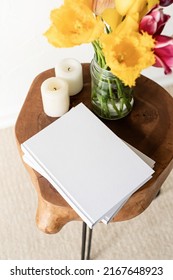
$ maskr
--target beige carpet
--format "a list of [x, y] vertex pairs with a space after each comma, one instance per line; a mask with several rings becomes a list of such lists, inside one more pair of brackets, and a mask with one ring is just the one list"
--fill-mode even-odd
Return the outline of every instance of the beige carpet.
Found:
[[[66, 225], [58, 234], [52, 235], [46, 235], [38, 230], [35, 223], [35, 215], [37, 204], [37, 197], [34, 188], [31, 183], [30, 178], [25, 169], [18, 154], [14, 137], [13, 128], [8, 128], [0, 131], [0, 259], [56, 259], [60, 260], [71, 259], [80, 259], [82, 222], [72, 222]], [[110, 225], [99, 224], [94, 228], [92, 244], [91, 257], [93, 259], [173, 259], [173, 171], [163, 185], [161, 195], [156, 199], [153, 202], [146, 211], [139, 216], [129, 221], [109, 224]]]

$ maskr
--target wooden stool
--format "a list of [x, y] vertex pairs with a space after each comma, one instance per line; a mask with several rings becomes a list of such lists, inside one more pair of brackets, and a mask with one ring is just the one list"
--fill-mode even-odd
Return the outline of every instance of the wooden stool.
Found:
[[[156, 161], [155, 168], [155, 172], [152, 178], [146, 184], [133, 194], [123, 207], [113, 219], [112, 222], [128, 220], [140, 214], [148, 207], [159, 191], [162, 184], [165, 180], [173, 167], [173, 98], [160, 86], [142, 75], [137, 81], [135, 89], [135, 103], [131, 113], [125, 118], [115, 121], [102, 120], [107, 126], [121, 138], [151, 158]], [[76, 213], [46, 179], [30, 167], [24, 163], [30, 175], [38, 195], [38, 207], [36, 215], [36, 221], [38, 228], [44, 232], [49, 234], [56, 233], [69, 221], [81, 221], [81, 219]], [[55, 75], [54, 69], [50, 69], [41, 73], [34, 79], [17, 120], [15, 127], [15, 131], [18, 148], [20, 154], [22, 157], [21, 144], [33, 135], [57, 119], [48, 117], [43, 111], [40, 89], [42, 82], [46, 79]], [[90, 77], [89, 64], [83, 64], [84, 86], [82, 91], [78, 94], [71, 97], [71, 108], [82, 101], [86, 106], [92, 110], [90, 99]]]

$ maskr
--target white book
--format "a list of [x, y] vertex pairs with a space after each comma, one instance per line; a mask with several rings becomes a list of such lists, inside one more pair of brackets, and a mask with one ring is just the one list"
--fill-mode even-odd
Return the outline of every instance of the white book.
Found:
[[54, 122], [26, 141], [21, 145], [24, 155], [24, 160], [31, 162], [32, 166], [50, 181], [50, 182], [86, 223], [91, 228], [98, 222], [105, 218], [106, 214], [114, 210], [146, 181], [150, 179], [154, 171], [150, 166], [143, 161], [140, 157], [93, 114], [84, 104], [81, 103], [75, 107]]
[[[102, 220], [102, 221], [104, 224], [108, 224], [112, 219], [119, 211], [127, 201], [134, 192], [131, 193], [131, 194], [126, 197], [116, 205], [107, 213], [105, 215]], [[49, 180], [49, 177], [47, 173], [42, 169], [41, 169], [39, 165], [34, 162], [32, 157], [28, 155], [23, 155], [23, 160], [30, 166], [43, 176], [48, 180]], [[150, 158], [135, 148], [129, 144], [125, 142], [134, 152], [138, 155], [152, 168], [154, 167], [155, 161]], [[140, 185], [142, 185], [146, 182], [144, 182]]]
[[[134, 192], [134, 191], [130, 194], [116, 205], [112, 210], [107, 213], [106, 214], [102, 220], [102, 222], [106, 224], [112, 220], [112, 219], [120, 210], [128, 200]], [[128, 145], [141, 159], [145, 161], [145, 163], [149, 165], [152, 169], [154, 167], [155, 163], [156, 162], [149, 157], [134, 147], [129, 144], [125, 142], [127, 146]], [[145, 182], [144, 182], [140, 185], [142, 186]], [[148, 180], [147, 178], [146, 183]]]

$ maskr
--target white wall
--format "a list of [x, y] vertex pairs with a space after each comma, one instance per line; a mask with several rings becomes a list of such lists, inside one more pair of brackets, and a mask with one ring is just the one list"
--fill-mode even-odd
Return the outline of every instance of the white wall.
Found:
[[72, 57], [77, 59], [82, 62], [90, 61], [92, 57], [92, 51], [91, 46], [85, 46], [66, 49], [59, 49], [55, 48], [49, 44], [43, 34], [49, 27], [49, 15], [52, 8], [58, 7], [62, 2], [61, 0], [0, 0], [0, 83], [0, 128], [14, 124], [17, 116], [23, 103], [31, 83], [36, 75], [45, 70], [54, 67], [57, 60], [63, 57]]
[[[50, 45], [42, 34], [49, 26], [49, 16], [51, 9], [56, 7], [64, 1], [58, 0], [0, 0], [0, 84], [0, 128], [9, 126], [14, 124], [17, 116], [23, 103], [31, 83], [36, 75], [45, 70], [53, 67], [56, 65], [56, 61], [64, 57], [72, 57], [77, 59], [81, 62], [90, 62], [93, 55], [93, 51], [91, 45], [85, 45], [68, 49], [57, 49]], [[170, 78], [163, 76], [163, 70], [154, 68], [146, 71], [145, 74], [153, 78], [163, 84], [171, 83], [173, 80], [173, 74]], [[167, 27], [167, 31], [169, 35], [173, 33], [172, 27], [173, 19], [171, 21]], [[173, 14], [173, 4], [169, 9], [169, 13]]]

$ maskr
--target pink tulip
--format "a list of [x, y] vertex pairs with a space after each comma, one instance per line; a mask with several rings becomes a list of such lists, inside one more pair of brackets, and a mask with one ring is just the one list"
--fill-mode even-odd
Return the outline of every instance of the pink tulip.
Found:
[[152, 66], [159, 67], [163, 67], [164, 69], [164, 73], [167, 74], [171, 73], [172, 71], [170, 67], [173, 67], [173, 38], [167, 36], [159, 35], [155, 37], [156, 42], [154, 50], [154, 52], [156, 60], [155, 64]]
[[170, 16], [163, 13], [163, 9], [161, 8], [158, 5], [150, 11], [147, 15], [143, 17], [139, 25], [139, 29], [142, 31], [144, 31], [151, 35], [157, 35], [161, 34], [162, 31], [167, 21], [169, 20]]
[[172, 4], [173, 4], [173, 0], [160, 0], [160, 3], [159, 4], [164, 7], [168, 6]]

